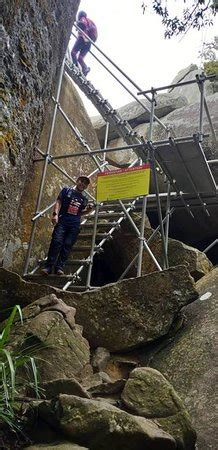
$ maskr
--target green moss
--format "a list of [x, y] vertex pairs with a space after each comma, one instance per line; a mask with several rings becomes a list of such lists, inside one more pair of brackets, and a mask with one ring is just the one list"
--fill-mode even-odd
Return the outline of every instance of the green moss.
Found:
[[204, 71], [207, 76], [212, 75], [216, 75], [216, 80], [218, 80], [218, 60], [213, 60], [215, 61], [209, 61], [204, 63]]

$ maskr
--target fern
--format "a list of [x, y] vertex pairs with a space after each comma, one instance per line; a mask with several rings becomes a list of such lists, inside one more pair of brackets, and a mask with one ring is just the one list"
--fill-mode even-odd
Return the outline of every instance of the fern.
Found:
[[[37, 398], [39, 398], [38, 374], [34, 358], [32, 356], [14, 351], [10, 351], [7, 347], [9, 341], [11, 329], [15, 319], [18, 313], [22, 325], [23, 321], [22, 312], [19, 305], [15, 305], [5, 324], [2, 332], [0, 335], [0, 423], [7, 426], [14, 431], [20, 431], [20, 421], [18, 416], [17, 407], [20, 392], [23, 384], [18, 374], [18, 369], [24, 367], [29, 369], [31, 373], [32, 383], [30, 380], [29, 384], [34, 390]], [[31, 354], [31, 346], [29, 350]]]

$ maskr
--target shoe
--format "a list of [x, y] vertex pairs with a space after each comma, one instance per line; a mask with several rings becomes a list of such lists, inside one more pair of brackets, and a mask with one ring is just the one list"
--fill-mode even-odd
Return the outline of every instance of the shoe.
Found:
[[47, 276], [50, 274], [51, 274], [51, 269], [49, 268], [44, 268], [41, 270], [41, 274]]
[[83, 71], [84, 76], [88, 76], [86, 75], [90, 72], [90, 68], [88, 66], [87, 68], [83, 70]]
[[54, 272], [57, 273], [55, 274], [59, 276], [64, 275], [64, 271], [62, 269], [58, 269]]

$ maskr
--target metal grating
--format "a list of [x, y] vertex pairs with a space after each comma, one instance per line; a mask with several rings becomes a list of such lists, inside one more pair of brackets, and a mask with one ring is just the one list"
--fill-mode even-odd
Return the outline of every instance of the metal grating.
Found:
[[217, 187], [213, 176], [205, 156], [201, 145], [197, 140], [194, 135], [192, 141], [175, 142], [170, 139], [168, 144], [162, 145], [155, 148], [155, 156], [162, 169], [169, 179], [174, 187], [175, 186], [176, 190], [186, 194], [199, 193], [197, 194], [210, 193], [216, 193]]

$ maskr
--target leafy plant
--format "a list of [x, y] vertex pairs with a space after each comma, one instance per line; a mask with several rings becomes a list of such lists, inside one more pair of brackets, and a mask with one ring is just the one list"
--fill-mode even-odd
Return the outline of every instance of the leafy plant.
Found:
[[20, 423], [18, 411], [22, 401], [19, 397], [23, 385], [23, 381], [20, 377], [18, 371], [22, 368], [27, 368], [31, 370], [32, 380], [29, 381], [30, 386], [34, 388], [36, 397], [39, 397], [38, 377], [37, 370], [34, 358], [24, 353], [19, 353], [9, 349], [8, 344], [11, 330], [14, 323], [15, 317], [19, 314], [20, 321], [23, 323], [22, 311], [19, 305], [15, 305], [5, 324], [2, 332], [0, 335], [0, 423], [7, 426], [14, 431], [20, 430]]
[[[153, 9], [155, 13], [161, 17], [162, 23], [166, 29], [164, 34], [166, 38], [170, 38], [177, 35], [182, 33], [186, 33], [190, 28], [196, 28], [199, 30], [203, 27], [209, 26], [213, 24], [213, 19], [215, 15], [218, 8], [217, 0], [183, 0], [184, 6], [179, 14], [175, 15], [172, 11], [170, 13], [170, 7], [175, 2], [168, 2], [168, 0], [148, 0], [143, 2], [141, 6], [144, 14], [146, 12], [146, 8], [151, 4]], [[178, 10], [182, 2], [178, 2]]]
[[216, 60], [214, 61], [209, 61], [204, 63], [204, 70], [205, 74], [209, 76], [210, 75], [216, 75], [216, 80], [218, 80], [218, 61]]

